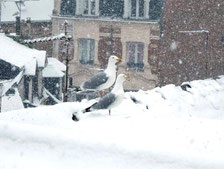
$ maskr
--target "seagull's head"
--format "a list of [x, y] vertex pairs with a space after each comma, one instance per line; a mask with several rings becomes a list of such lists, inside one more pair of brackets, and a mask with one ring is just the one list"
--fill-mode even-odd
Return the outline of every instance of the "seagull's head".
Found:
[[116, 64], [121, 62], [122, 60], [122, 59], [114, 55], [111, 55], [109, 59], [109, 65], [111, 63], [112, 64]]
[[124, 93], [123, 84], [123, 82], [127, 81], [125, 80], [130, 80], [130, 76], [128, 76], [124, 74], [119, 74], [117, 77], [113, 90], [110, 92], [115, 93], [120, 93], [118, 92], [123, 93]]
[[130, 81], [130, 76], [128, 76], [124, 74], [119, 74], [117, 78], [117, 81], [119, 81], [123, 83], [123, 82], [127, 80]]

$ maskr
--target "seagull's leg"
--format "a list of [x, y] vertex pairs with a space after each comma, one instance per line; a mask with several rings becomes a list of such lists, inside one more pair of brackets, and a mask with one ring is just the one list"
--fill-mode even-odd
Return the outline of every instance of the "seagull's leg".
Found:
[[103, 91], [100, 91], [99, 94], [100, 94], [100, 98], [104, 97], [103, 96]]
[[111, 109], [109, 109], [109, 115], [111, 115]]

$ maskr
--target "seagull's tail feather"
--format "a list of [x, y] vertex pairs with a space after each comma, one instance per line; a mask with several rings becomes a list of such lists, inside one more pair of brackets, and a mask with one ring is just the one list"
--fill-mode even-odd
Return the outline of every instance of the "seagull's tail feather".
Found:
[[88, 107], [81, 111], [84, 113], [91, 112], [91, 108], [95, 105], [97, 104], [97, 102]]
[[[130, 96], [130, 99], [136, 104], [144, 104], [139, 100], [137, 100], [134, 96]], [[146, 105], [146, 109], [149, 109], [149, 107], [150, 106]]]
[[138, 100], [133, 96], [130, 96], [131, 100], [136, 104], [138, 104], [142, 102]]
[[[92, 109], [92, 105], [93, 107], [96, 103], [97, 105], [97, 102], [95, 103], [81, 111], [83, 113], [91, 112], [92, 111], [91, 107]], [[78, 112], [74, 112], [72, 115], [72, 120], [75, 121], [79, 121]]]

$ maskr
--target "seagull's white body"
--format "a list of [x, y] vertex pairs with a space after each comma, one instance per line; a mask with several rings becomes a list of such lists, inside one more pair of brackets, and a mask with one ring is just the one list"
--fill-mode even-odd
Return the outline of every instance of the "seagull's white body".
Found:
[[123, 74], [120, 74], [117, 78], [116, 82], [115, 83], [114, 87], [110, 93], [109, 93], [105, 96], [99, 100], [99, 102], [92, 107], [92, 110], [97, 109], [110, 109], [117, 106], [122, 102], [124, 98], [124, 95], [123, 82], [129, 77]]
[[[95, 110], [104, 109], [108, 109], [110, 114], [112, 108], [113, 108], [117, 106], [122, 102], [124, 98], [124, 94], [123, 83], [125, 80], [129, 80], [130, 78], [130, 77], [123, 74], [119, 74], [115, 83], [114, 87], [111, 92], [106, 95], [102, 98], [96, 103], [95, 103], [89, 107], [83, 110], [82, 109], [82, 113], [90, 112]], [[72, 119], [76, 121], [80, 120], [79, 119], [77, 116], [78, 114], [76, 111], [73, 115]]]
[[102, 90], [109, 88], [115, 83], [117, 71], [116, 69], [117, 69], [116, 63], [112, 62], [109, 61], [111, 60], [109, 60], [107, 68], [104, 70], [104, 73], [107, 75], [108, 79], [106, 82], [98, 87], [97, 86], [97, 90], [101, 91]]
[[111, 93], [113, 93], [115, 95], [116, 99], [108, 108], [109, 109], [110, 109], [117, 106], [122, 102], [124, 98], [124, 94], [123, 83], [126, 79], [125, 80], [125, 76], [124, 74], [120, 74], [117, 78], [116, 82], [113, 89], [112, 89]]
[[109, 59], [107, 67], [104, 71], [94, 76], [90, 79], [87, 81], [82, 83], [80, 87], [82, 91], [83, 90], [97, 90], [99, 91], [104, 90], [111, 87], [115, 82], [116, 78], [117, 68], [116, 63], [121, 61], [121, 59], [113, 55], [109, 58]]

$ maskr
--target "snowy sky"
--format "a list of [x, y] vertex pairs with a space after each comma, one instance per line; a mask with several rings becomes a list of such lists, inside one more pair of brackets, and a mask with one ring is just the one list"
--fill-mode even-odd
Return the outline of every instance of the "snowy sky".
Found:
[[[29, 1], [25, 2], [25, 6], [22, 6], [22, 11], [21, 15], [22, 19], [26, 20], [28, 17], [32, 20], [38, 21], [39, 20], [51, 20], [51, 17], [54, 4], [54, 0], [40, 0], [38, 1]], [[4, 2], [2, 6], [2, 16], [1, 20], [4, 21], [15, 21], [15, 16], [13, 16], [17, 11], [18, 13], [18, 9], [15, 3], [13, 2]]]

